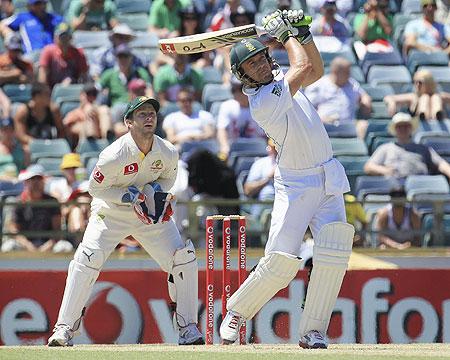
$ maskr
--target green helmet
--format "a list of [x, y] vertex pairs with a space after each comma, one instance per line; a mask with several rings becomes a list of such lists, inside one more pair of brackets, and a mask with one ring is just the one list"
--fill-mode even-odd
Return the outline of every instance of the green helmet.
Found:
[[233, 45], [230, 54], [231, 71], [238, 79], [246, 85], [253, 87], [262, 85], [252, 79], [241, 70], [241, 66], [243, 62], [257, 54], [261, 52], [265, 52], [269, 62], [273, 62], [272, 61], [268, 54], [268, 47], [263, 45], [260, 41], [252, 38], [246, 38], [248, 39], [243, 39], [239, 42]]

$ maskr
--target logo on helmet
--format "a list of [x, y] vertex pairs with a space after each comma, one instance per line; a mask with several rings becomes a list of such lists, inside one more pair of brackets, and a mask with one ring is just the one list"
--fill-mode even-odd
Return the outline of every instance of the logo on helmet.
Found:
[[242, 42], [248, 50], [250, 52], [254, 51], [255, 49], [256, 51], [256, 47], [246, 39], [243, 39]]

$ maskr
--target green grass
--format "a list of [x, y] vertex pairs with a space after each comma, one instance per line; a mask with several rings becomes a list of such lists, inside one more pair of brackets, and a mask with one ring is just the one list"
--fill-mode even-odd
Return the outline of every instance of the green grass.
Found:
[[450, 344], [410, 344], [408, 345], [331, 345], [328, 350], [304, 350], [295, 345], [258, 345], [236, 346], [200, 346], [184, 347], [169, 345], [78, 345], [71, 348], [49, 348], [42, 346], [16, 346], [0, 347], [0, 359], [5, 360], [27, 359], [52, 360], [85, 359], [94, 360], [105, 359], [109, 360], [122, 359], [132, 360], [136, 359], [179, 360], [203, 360], [241, 359], [245, 360], [258, 359], [304, 359], [327, 360], [385, 360], [406, 359], [411, 360], [450, 359]]

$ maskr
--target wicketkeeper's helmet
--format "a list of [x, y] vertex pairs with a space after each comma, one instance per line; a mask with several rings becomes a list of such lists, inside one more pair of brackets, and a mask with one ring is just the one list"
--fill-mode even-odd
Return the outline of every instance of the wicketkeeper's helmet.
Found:
[[274, 67], [278, 67], [278, 66], [269, 55], [268, 51], [268, 47], [263, 45], [260, 41], [252, 38], [247, 38], [249, 39], [244, 39], [234, 45], [231, 50], [230, 55], [231, 70], [234, 75], [245, 85], [252, 87], [258, 87], [265, 84], [256, 81], [248, 76], [241, 68], [242, 63], [259, 53], [264, 52], [267, 59], [272, 65]]

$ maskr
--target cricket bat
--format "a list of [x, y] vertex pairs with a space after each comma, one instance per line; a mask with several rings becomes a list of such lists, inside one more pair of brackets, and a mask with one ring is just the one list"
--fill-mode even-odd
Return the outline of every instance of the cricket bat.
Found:
[[[263, 28], [253, 24], [252, 24], [205, 33], [192, 35], [159, 40], [159, 46], [161, 51], [166, 54], [172, 53], [175, 54], [193, 54], [212, 50], [229, 45], [231, 45], [245, 38], [254, 38], [268, 33]], [[312, 20], [311, 16], [306, 16], [302, 19], [301, 24], [310, 24]]]

